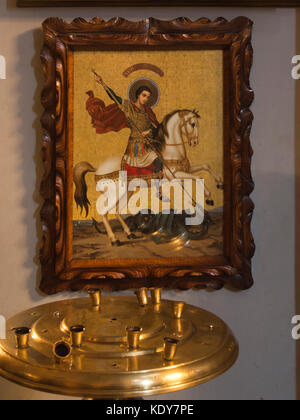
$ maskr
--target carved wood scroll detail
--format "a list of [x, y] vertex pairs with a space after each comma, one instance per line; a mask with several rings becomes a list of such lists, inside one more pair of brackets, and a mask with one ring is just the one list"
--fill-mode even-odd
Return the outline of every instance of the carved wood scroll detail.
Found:
[[[218, 290], [228, 283], [238, 289], [248, 289], [253, 283], [251, 268], [251, 261], [255, 248], [251, 230], [251, 222], [254, 206], [250, 196], [254, 186], [251, 174], [251, 164], [252, 150], [250, 143], [250, 134], [253, 118], [250, 108], [254, 97], [249, 80], [253, 54], [251, 43], [252, 22], [248, 18], [240, 17], [230, 22], [222, 18], [211, 21], [205, 17], [194, 22], [184, 17], [170, 21], [161, 21], [153, 18], [138, 22], [131, 22], [121, 18], [116, 18], [106, 21], [98, 17], [90, 21], [79, 18], [70, 23], [57, 18], [49, 18], [43, 23], [44, 35], [44, 44], [41, 54], [42, 67], [45, 75], [45, 83], [41, 99], [44, 111], [41, 121], [43, 129], [42, 157], [44, 165], [44, 173], [40, 189], [44, 202], [41, 213], [43, 237], [40, 249], [40, 259], [42, 267], [42, 277], [41, 290], [49, 294], [53, 294], [63, 290], [77, 290], [91, 288], [100, 288], [113, 291], [146, 286], [158, 286], [166, 288], [183, 290], [209, 288]], [[67, 259], [67, 249], [68, 235], [66, 227], [67, 223], [67, 133], [68, 54], [68, 50], [85, 47], [99, 47], [122, 48], [138, 48], [221, 48], [226, 52], [230, 90], [228, 104], [230, 139], [227, 167], [225, 174], [225, 186], [230, 192], [230, 212], [224, 220], [230, 225], [227, 241], [230, 245], [230, 251], [222, 263], [197, 261], [192, 265], [161, 264], [153, 262], [147, 265], [125, 266], [124, 262], [117, 267], [107, 267], [99, 262], [99, 266], [71, 266]]]

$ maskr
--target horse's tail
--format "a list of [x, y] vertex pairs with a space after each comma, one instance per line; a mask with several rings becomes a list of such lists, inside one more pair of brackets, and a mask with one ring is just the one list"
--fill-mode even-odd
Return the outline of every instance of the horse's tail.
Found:
[[89, 210], [90, 201], [88, 200], [87, 193], [87, 187], [85, 177], [87, 173], [92, 172], [96, 172], [95, 168], [87, 162], [80, 162], [74, 167], [73, 174], [73, 178], [75, 186], [75, 192], [74, 196], [77, 207], [80, 207], [82, 214], [84, 208], [86, 212], [86, 216], [88, 216]]

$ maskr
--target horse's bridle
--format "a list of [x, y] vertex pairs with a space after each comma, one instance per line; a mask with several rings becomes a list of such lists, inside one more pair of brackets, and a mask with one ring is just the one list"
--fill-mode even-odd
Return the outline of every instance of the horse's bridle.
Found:
[[171, 144], [171, 143], [166, 144], [166, 146], [181, 146], [185, 144], [189, 144], [190, 145], [193, 140], [197, 140], [199, 138], [195, 136], [191, 137], [191, 135], [190, 137], [187, 131], [187, 127], [190, 122], [194, 117], [191, 117], [187, 120], [186, 121], [184, 116], [180, 116], [181, 122], [181, 126], [184, 130], [184, 133], [188, 140], [187, 142], [175, 143]]

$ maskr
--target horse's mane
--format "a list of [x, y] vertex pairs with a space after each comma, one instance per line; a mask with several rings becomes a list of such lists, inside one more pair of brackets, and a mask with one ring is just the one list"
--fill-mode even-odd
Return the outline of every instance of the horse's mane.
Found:
[[164, 117], [162, 121], [154, 131], [153, 133], [153, 137], [155, 141], [154, 140], [153, 145], [159, 153], [160, 152], [162, 151], [164, 147], [166, 142], [165, 139], [169, 134], [167, 128], [167, 126], [171, 118], [177, 113], [182, 113], [186, 112], [193, 113], [197, 118], [201, 118], [200, 117], [199, 113], [195, 110], [183, 109], [178, 109], [171, 112]]

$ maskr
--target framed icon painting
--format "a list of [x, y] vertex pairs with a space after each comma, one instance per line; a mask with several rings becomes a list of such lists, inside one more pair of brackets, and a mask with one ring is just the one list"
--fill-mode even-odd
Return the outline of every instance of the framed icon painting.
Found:
[[46, 81], [41, 100], [45, 110], [42, 118], [44, 175], [41, 187], [44, 204], [41, 213], [43, 236], [40, 255], [43, 275], [41, 290], [50, 294], [63, 290], [99, 289], [116, 290], [153, 286], [173, 289], [206, 288], [219, 289], [228, 284], [241, 290], [252, 286], [251, 261], [255, 248], [250, 226], [254, 206], [249, 196], [252, 192], [250, 132], [253, 118], [250, 108], [254, 96], [249, 82], [253, 53], [251, 43], [252, 23], [248, 18], [241, 17], [229, 22], [221, 18], [214, 21], [203, 19], [194, 22], [184, 18], [168, 21], [149, 19], [135, 23], [119, 18], [107, 21], [97, 18], [90, 21], [79, 19], [69, 23], [57, 18], [47, 19], [44, 23], [44, 44], [41, 56]]

